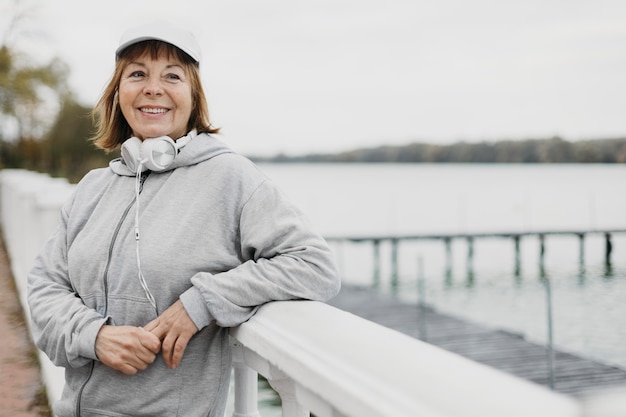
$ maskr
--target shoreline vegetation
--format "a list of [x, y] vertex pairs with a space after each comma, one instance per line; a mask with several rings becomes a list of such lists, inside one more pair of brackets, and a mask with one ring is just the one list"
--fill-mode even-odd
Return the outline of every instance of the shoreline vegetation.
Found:
[[[319, 153], [300, 155], [283, 155], [264, 156], [246, 155], [253, 161], [259, 163], [303, 163], [339, 163], [370, 164], [393, 163], [416, 164], [420, 163], [455, 164], [611, 164], [626, 164], [626, 138], [594, 139], [570, 142], [558, 137], [546, 139], [509, 140], [476, 143], [462, 142], [445, 145], [426, 143], [411, 143], [404, 145], [390, 145], [349, 150], [335, 153]], [[74, 184], [91, 169], [107, 166], [110, 160], [119, 156], [119, 152], [106, 153], [96, 148], [93, 143], [85, 139], [91, 136], [93, 129], [91, 121], [86, 115], [88, 109], [71, 102], [66, 102], [55, 123], [43, 138], [38, 140], [20, 138], [16, 141], [0, 141], [0, 168], [22, 168], [47, 173], [55, 177], [64, 177]]]
[[491, 142], [461, 142], [445, 145], [426, 143], [412, 143], [404, 145], [384, 146], [357, 149], [335, 153], [318, 153], [302, 155], [289, 155], [281, 154], [267, 157], [257, 156], [249, 156], [254, 162], [273, 163], [523, 163], [626, 163], [626, 138], [602, 139], [594, 139], [571, 142], [558, 137], [553, 137], [548, 139], [504, 140]]

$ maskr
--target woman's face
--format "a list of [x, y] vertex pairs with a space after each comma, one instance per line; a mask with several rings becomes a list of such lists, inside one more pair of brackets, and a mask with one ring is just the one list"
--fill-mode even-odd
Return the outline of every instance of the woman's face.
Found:
[[142, 140], [162, 136], [168, 136], [174, 139], [178, 139], [187, 133], [187, 127], [193, 106], [192, 102], [191, 85], [181, 63], [174, 58], [169, 58], [163, 54], [159, 55], [158, 59], [152, 59], [149, 54], [144, 54], [137, 59], [129, 63], [122, 73], [118, 91], [119, 104], [123, 115], [133, 131], [133, 135]]

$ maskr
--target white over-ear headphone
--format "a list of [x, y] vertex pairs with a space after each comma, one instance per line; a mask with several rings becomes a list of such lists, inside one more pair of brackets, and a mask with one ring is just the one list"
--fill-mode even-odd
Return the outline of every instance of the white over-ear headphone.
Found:
[[140, 166], [142, 171], [149, 170], [158, 172], [167, 169], [173, 162], [180, 149], [189, 143], [196, 134], [195, 130], [175, 141], [168, 136], [164, 136], [142, 140], [136, 137], [131, 137], [124, 142], [121, 149], [121, 154], [125, 164], [136, 174]]

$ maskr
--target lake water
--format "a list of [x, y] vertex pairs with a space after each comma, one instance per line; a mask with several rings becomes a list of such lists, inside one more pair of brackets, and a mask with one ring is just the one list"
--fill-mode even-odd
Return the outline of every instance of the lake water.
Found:
[[[317, 229], [327, 236], [352, 236], [439, 233], [506, 232], [595, 229], [626, 229], [626, 165], [560, 165], [338, 164], [260, 164], [261, 168], [302, 208]], [[451, 274], [447, 275], [444, 243], [423, 241], [401, 244], [399, 250], [400, 297], [417, 300], [417, 280], [420, 261], [425, 283], [425, 301], [442, 311], [490, 326], [520, 333], [530, 340], [542, 343], [547, 341], [546, 296], [541, 274], [550, 280], [553, 301], [554, 339], [556, 348], [626, 368], [626, 252], [626, 234], [613, 236], [612, 264], [608, 268], [604, 261], [604, 241], [602, 235], [585, 238], [584, 263], [580, 262], [578, 237], [547, 236], [543, 273], [539, 266], [539, 243], [537, 238], [523, 238], [521, 242], [521, 270], [516, 275], [514, 244], [510, 239], [479, 239], [474, 241], [473, 278], [468, 280], [467, 246], [464, 240], [452, 241], [453, 262]], [[332, 244], [344, 283], [372, 284], [372, 247], [366, 244]], [[390, 248], [383, 244], [381, 248], [383, 287], [388, 287], [390, 271]]]
[[[304, 210], [316, 228], [326, 236], [348, 236], [437, 233], [598, 229], [626, 229], [626, 165], [557, 165], [337, 164], [260, 164], [261, 168]], [[445, 249], [443, 243], [419, 242], [401, 244], [399, 251], [401, 294], [411, 300], [417, 297], [418, 258], [422, 263], [426, 283], [426, 301], [445, 311], [490, 325], [515, 331], [541, 343], [546, 341], [546, 316], [544, 287], [540, 279], [538, 239], [529, 237], [521, 241], [522, 266], [519, 276], [514, 275], [515, 255], [513, 241], [503, 239], [476, 240], [474, 244], [473, 285], [467, 286], [466, 241], [452, 241], [453, 263], [451, 280], [445, 280]], [[585, 241], [585, 257], [583, 266], [579, 260], [579, 241], [577, 237], [547, 237], [544, 267], [553, 289], [554, 339], [557, 347], [626, 368], [626, 289], [626, 234], [613, 236], [612, 266], [608, 271], [604, 261], [604, 241], [602, 236], [589, 236]], [[345, 283], [372, 283], [372, 264], [363, 261], [372, 259], [372, 248], [367, 244], [333, 245]], [[381, 247], [384, 278], [389, 275], [389, 248]]]

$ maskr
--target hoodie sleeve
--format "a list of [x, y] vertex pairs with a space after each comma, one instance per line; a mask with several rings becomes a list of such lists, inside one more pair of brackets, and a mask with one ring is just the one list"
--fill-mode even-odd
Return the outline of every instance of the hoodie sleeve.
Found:
[[75, 292], [68, 277], [67, 258], [67, 239], [68, 203], [61, 212], [61, 220], [55, 233], [44, 246], [28, 276], [28, 302], [31, 313], [33, 338], [37, 346], [44, 351], [55, 365], [66, 367], [79, 367], [96, 358], [94, 347], [96, 337], [100, 328], [107, 320], [102, 315], [84, 305], [81, 299]]
[[333, 256], [325, 240], [312, 230], [304, 216], [275, 186], [271, 181], [264, 181], [254, 192], [243, 207], [240, 219], [241, 252], [246, 262], [228, 271], [216, 274], [198, 273], [192, 279], [193, 287], [180, 297], [192, 319], [199, 328], [204, 327], [214, 318], [221, 327], [235, 326], [249, 319], [260, 305], [272, 301], [299, 299], [326, 301], [338, 293], [340, 284]]

